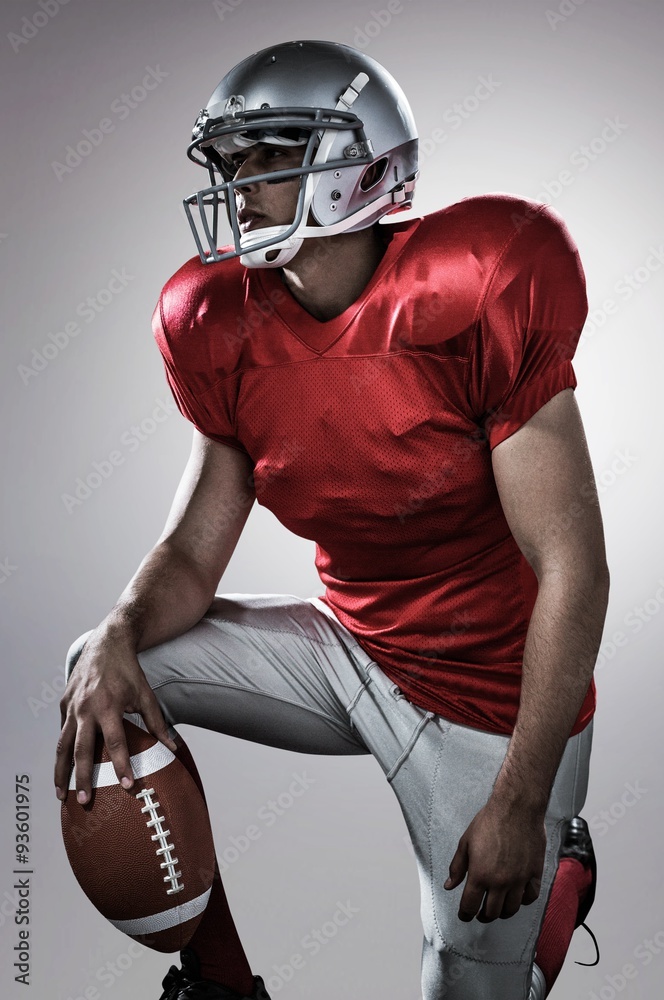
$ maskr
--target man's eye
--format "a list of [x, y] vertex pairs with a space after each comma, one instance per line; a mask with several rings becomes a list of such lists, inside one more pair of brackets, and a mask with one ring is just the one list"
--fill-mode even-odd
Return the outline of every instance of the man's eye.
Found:
[[[247, 158], [246, 154], [239, 153], [225, 159], [229, 170], [236, 174]], [[282, 158], [287, 155], [285, 150], [274, 147], [267, 147], [261, 151], [260, 156], [265, 162], [277, 158]]]
[[264, 160], [268, 161], [277, 158], [283, 158], [284, 154], [284, 151], [278, 148], [272, 147], [268, 147], [263, 151], [262, 155]]

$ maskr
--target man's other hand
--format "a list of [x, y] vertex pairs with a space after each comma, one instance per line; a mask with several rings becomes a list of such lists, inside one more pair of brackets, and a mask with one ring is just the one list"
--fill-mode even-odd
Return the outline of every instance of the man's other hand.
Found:
[[454, 889], [467, 879], [461, 899], [458, 914], [460, 920], [467, 922], [476, 917], [481, 922], [490, 922], [498, 918], [506, 919], [516, 914], [520, 907], [532, 903], [539, 895], [546, 845], [546, 835], [543, 816], [515, 808], [490, 799], [475, 817], [461, 838], [449, 869], [449, 877], [444, 886], [448, 890]]

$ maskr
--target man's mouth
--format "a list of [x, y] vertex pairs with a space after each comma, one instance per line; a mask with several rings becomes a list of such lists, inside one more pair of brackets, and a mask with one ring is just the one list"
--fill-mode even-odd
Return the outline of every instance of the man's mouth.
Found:
[[239, 226], [242, 231], [246, 232], [255, 227], [259, 224], [261, 220], [265, 218], [264, 215], [253, 210], [245, 209], [241, 209], [238, 213], [237, 217]]

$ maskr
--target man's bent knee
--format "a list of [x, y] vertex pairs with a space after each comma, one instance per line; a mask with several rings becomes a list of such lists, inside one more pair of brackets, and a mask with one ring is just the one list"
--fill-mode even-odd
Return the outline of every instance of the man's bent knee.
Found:
[[87, 639], [95, 630], [91, 629], [79, 636], [69, 648], [67, 653], [65, 667], [66, 679], [67, 683], [81, 654], [84, 645]]

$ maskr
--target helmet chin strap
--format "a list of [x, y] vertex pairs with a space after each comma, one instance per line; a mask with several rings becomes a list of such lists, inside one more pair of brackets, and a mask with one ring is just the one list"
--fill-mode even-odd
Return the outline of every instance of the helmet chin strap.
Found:
[[[289, 226], [264, 227], [253, 233], [244, 234], [240, 239], [240, 245], [245, 251], [239, 258], [241, 264], [248, 268], [268, 268], [281, 267], [293, 259], [300, 249], [305, 240], [294, 233], [286, 239], [259, 250], [251, 251], [250, 246], [254, 243], [268, 239], [275, 238], [288, 231]], [[276, 254], [273, 259], [268, 259], [272, 254]]]
[[[253, 233], [248, 233], [240, 238], [240, 246], [245, 252], [240, 257], [240, 263], [249, 268], [255, 267], [272, 268], [281, 267], [293, 259], [300, 249], [305, 237], [319, 237], [331, 234], [332, 228], [338, 233], [356, 224], [357, 217], [341, 221], [349, 223], [343, 229], [338, 222], [334, 227], [321, 227], [316, 229], [307, 225], [310, 209], [317, 186], [321, 178], [321, 173], [309, 173], [306, 177], [306, 183], [301, 223], [292, 235], [268, 247], [255, 251], [251, 251], [251, 245], [279, 235], [288, 231], [291, 226], [266, 227]], [[335, 110], [349, 109], [369, 80], [369, 76], [364, 72], [360, 72], [351, 82], [336, 104]], [[336, 136], [334, 132], [323, 136], [311, 165], [317, 165], [326, 162]]]

